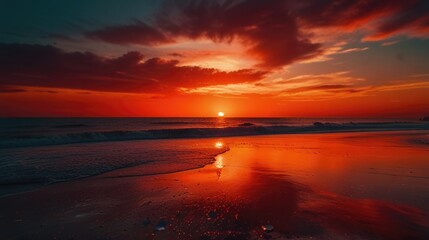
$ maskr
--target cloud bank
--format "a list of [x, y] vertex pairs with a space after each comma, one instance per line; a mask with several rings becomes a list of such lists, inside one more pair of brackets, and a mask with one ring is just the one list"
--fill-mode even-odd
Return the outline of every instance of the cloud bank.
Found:
[[288, 65], [292, 63], [317, 57], [325, 53], [323, 43], [317, 35], [320, 29], [329, 30], [338, 33], [358, 30], [362, 32], [362, 39], [366, 41], [377, 41], [386, 39], [399, 34], [410, 36], [427, 36], [429, 32], [429, 2], [425, 0], [341, 0], [337, 1], [321, 0], [306, 1], [270, 0], [263, 1], [257, 0], [231, 0], [227, 1], [211, 0], [165, 0], [150, 24], [141, 21], [123, 25], [110, 26], [83, 33], [87, 38], [116, 44], [138, 44], [151, 46], [171, 43], [186, 38], [193, 40], [198, 39], [209, 39], [215, 42], [229, 42], [236, 41], [246, 46], [246, 53], [259, 61], [258, 67], [267, 68], [276, 68]]
[[0, 44], [0, 85], [32, 86], [77, 89], [112, 92], [153, 93], [162, 93], [166, 94], [173, 93], [180, 87], [194, 88], [213, 85], [256, 81], [262, 79], [267, 72], [248, 69], [227, 72], [209, 68], [185, 66], [179, 66], [179, 60], [166, 60], [159, 58], [144, 59], [143, 55], [138, 52], [129, 52], [116, 58], [106, 58], [90, 52], [67, 52], [52, 46], [20, 44]]

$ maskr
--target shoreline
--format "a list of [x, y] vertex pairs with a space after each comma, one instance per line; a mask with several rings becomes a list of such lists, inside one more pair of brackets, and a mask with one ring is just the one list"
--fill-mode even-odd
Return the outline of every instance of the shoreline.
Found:
[[[62, 180], [56, 180], [52, 182], [45, 182], [41, 180], [37, 182], [30, 180], [24, 182], [0, 183], [0, 188], [3, 187], [3, 191], [7, 192], [4, 194], [0, 194], [0, 199], [6, 197], [39, 190], [50, 186], [62, 184], [70, 182], [74, 182], [86, 179], [92, 179], [132, 177], [154, 176], [166, 174], [172, 174], [185, 171], [203, 168], [204, 166], [212, 164], [217, 156], [229, 151], [229, 146], [223, 146], [220, 148], [216, 148], [213, 153], [206, 153], [209, 155], [201, 159], [201, 164], [195, 166], [183, 167], [181, 169], [173, 170], [159, 170], [160, 172], [139, 173], [132, 176], [128, 174], [125, 176], [120, 175], [121, 172], [126, 172], [133, 169], [144, 168], [151, 164], [157, 164], [157, 160], [150, 160], [140, 163], [137, 162], [130, 166], [119, 166], [107, 171], [92, 174], [85, 176]], [[6, 191], [5, 188], [15, 188], [26, 189], [24, 190], [14, 190]], [[55, 146], [40, 146], [35, 148], [60, 147], [57, 145]], [[76, 144], [85, 146], [87, 143], [76, 143]], [[137, 141], [146, 141], [144, 140], [130, 140], [130, 142]], [[106, 144], [115, 144], [115, 142], [107, 142]], [[125, 144], [128, 142], [120, 141], [119, 143]], [[171, 139], [166, 139], [167, 141], [175, 141]], [[199, 151], [198, 147], [195, 151]], [[94, 141], [92, 144], [97, 144]], [[193, 139], [189, 139], [191, 142]], [[202, 152], [205, 149], [201, 149]], [[160, 141], [165, 141], [161, 139]], [[99, 143], [104, 144], [106, 143]]]
[[189, 139], [201, 139], [221, 137], [262, 136], [262, 135], [300, 134], [323, 133], [369, 132], [394, 131], [429, 130], [429, 123], [425, 122], [372, 122], [356, 123], [352, 122], [348, 123], [324, 123], [316, 122], [312, 125], [295, 126], [283, 125], [262, 126], [257, 125], [213, 128], [183, 128], [142, 130], [134, 131], [99, 131], [93, 132], [67, 133], [60, 135], [45, 135], [33, 137], [4, 139], [0, 140], [0, 149], [29, 148], [43, 146], [55, 146], [72, 144], [128, 141], [143, 140]]
[[[166, 174], [172, 174], [185, 171], [199, 169], [211, 164], [215, 161], [216, 157], [230, 151], [229, 147], [226, 145], [222, 147], [221, 151], [210, 157], [211, 160], [203, 165], [195, 166], [177, 170], [168, 171], [153, 173], [142, 173], [119, 175], [121, 171], [128, 172], [126, 170], [144, 168], [149, 163], [153, 163], [153, 161], [149, 161], [130, 166], [117, 167], [111, 170], [99, 173], [95, 173], [90, 175], [63, 180], [57, 180], [54, 182], [34, 182], [30, 181], [26, 182], [10, 183], [1, 183], [0, 187], [9, 187], [13, 188], [20, 187], [27, 190], [17, 190], [10, 193], [1, 194], [0, 198], [38, 190], [39, 189], [59, 184], [93, 178], [95, 179], [110, 178], [144, 177], [145, 176], [154, 176]], [[354, 131], [341, 131], [319, 132], [314, 132], [306, 133], [308, 132], [291, 133], [265, 134], [245, 136], [232, 136], [224, 137], [225, 140], [232, 138], [249, 137], [261, 137], [280, 136], [284, 135], [286, 136], [290, 135], [327, 134], [358, 133], [390, 133], [401, 132], [407, 134], [407, 132], [419, 132], [423, 130], [395, 130], [374, 130], [362, 131], [358, 130]], [[175, 139], [146, 139], [132, 140], [116, 141], [117, 143], [138, 142], [144, 143], [146, 141], [165, 141], [186, 140], [181, 138]], [[416, 144], [424, 146], [427, 146], [427, 139], [423, 138], [406, 139], [412, 144]], [[69, 146], [76, 144], [81, 145], [91, 144], [116, 143], [109, 141], [107, 142], [99, 142], [79, 143], [63, 144]], [[219, 139], [216, 137], [206, 137], [202, 138], [197, 138], [195, 139], [214, 140]], [[47, 146], [36, 146], [33, 148], [48, 147], [59, 147], [62, 145], [51, 145]], [[429, 178], [425, 176], [422, 176], [418, 178]], [[185, 139], [189, 141], [193, 139]]]

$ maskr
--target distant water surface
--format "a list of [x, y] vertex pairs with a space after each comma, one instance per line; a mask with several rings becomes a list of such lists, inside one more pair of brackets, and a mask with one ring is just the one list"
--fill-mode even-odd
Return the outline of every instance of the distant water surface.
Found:
[[[270, 134], [295, 132], [309, 132], [321, 130], [326, 131], [335, 130], [335, 124], [339, 125], [344, 130], [351, 129], [356, 130], [366, 128], [378, 128], [384, 124], [397, 124], [388, 126], [386, 128], [406, 128], [413, 129], [420, 128], [421, 122], [415, 119], [357, 119], [335, 118], [326, 119], [306, 118], [0, 118], [0, 148], [22, 147], [65, 144], [70, 143], [95, 142], [125, 140], [148, 139], [183, 138], [230, 136]], [[323, 126], [314, 123], [328, 123]]]
[[[272, 118], [5, 118], [0, 120], [0, 195], [33, 188], [29, 185], [41, 185], [101, 174], [121, 168], [144, 165], [144, 171], [138, 174], [155, 174], [178, 171], [200, 167], [211, 162], [216, 155], [227, 150], [226, 146], [216, 146], [216, 141], [223, 137], [293, 133], [312, 133], [350, 131], [411, 130], [420, 130], [429, 129], [428, 123], [405, 119], [327, 119]], [[428, 138], [424, 135], [414, 142], [427, 145]], [[213, 137], [203, 144], [197, 138]]]

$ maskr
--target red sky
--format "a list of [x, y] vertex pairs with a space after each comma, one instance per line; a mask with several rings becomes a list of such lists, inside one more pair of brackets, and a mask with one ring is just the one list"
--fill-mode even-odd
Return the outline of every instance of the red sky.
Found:
[[[33, 7], [12, 4], [1, 15], [10, 22], [0, 24], [2, 39], [0, 43], [0, 117], [21, 116], [216, 116], [217, 111], [223, 111], [230, 117], [418, 117], [429, 115], [429, 2], [422, 0], [400, 1], [366, 0], [350, 1], [346, 0], [336, 1], [241, 0], [235, 1], [171, 1], [165, 0], [155, 4], [148, 2], [136, 8], [130, 0], [119, 6], [81, 3], [73, 7], [50, 3], [41, 3]], [[96, 9], [110, 13], [106, 15], [98, 15]], [[59, 19], [53, 23], [50, 18]]]

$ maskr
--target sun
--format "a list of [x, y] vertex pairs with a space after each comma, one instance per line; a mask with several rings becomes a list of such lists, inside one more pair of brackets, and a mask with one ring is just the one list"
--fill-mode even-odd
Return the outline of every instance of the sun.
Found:
[[223, 117], [224, 116], [224, 112], [218, 112], [218, 117]]

